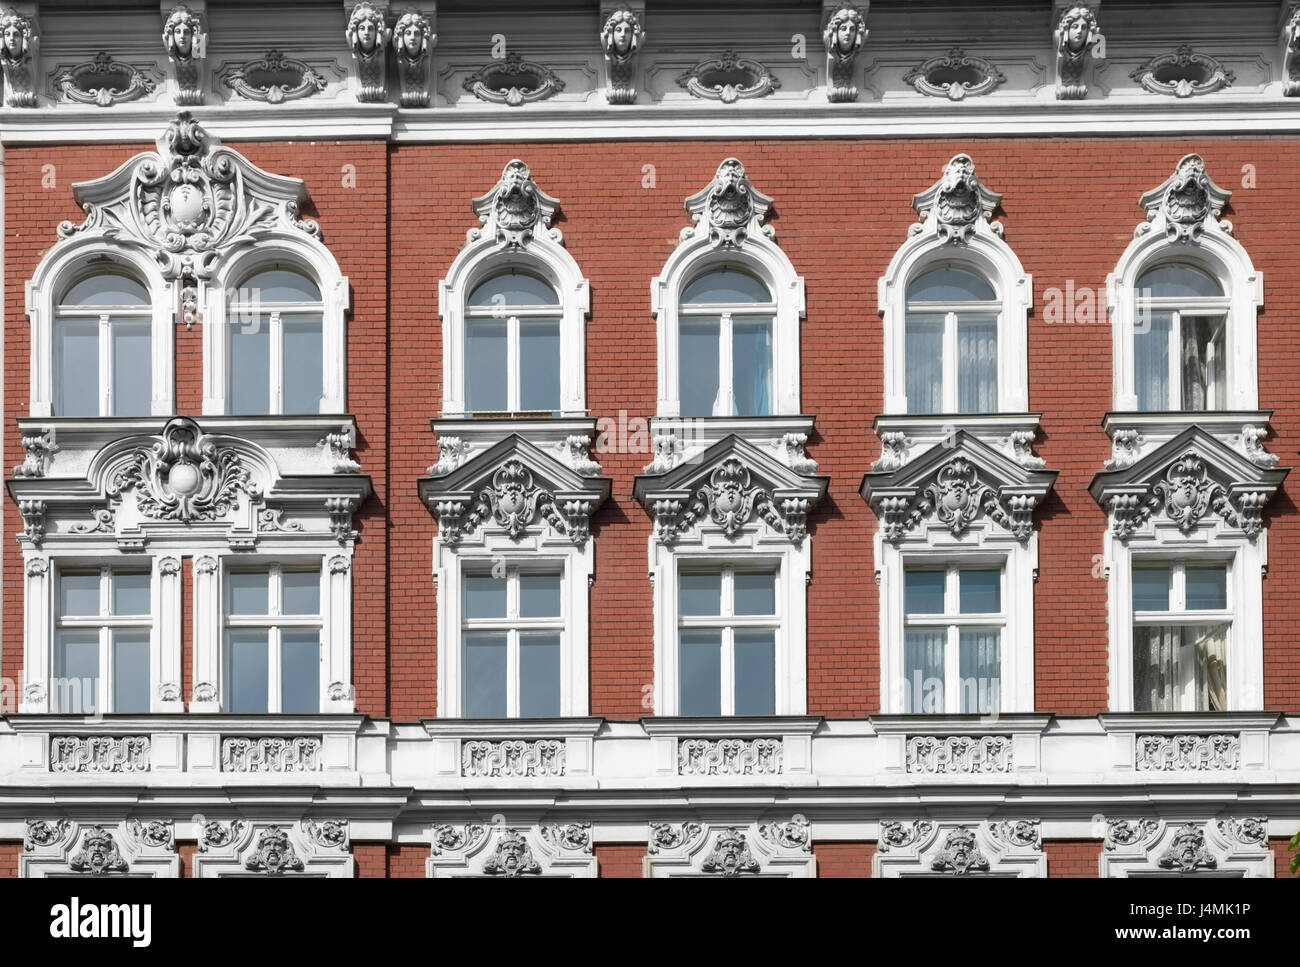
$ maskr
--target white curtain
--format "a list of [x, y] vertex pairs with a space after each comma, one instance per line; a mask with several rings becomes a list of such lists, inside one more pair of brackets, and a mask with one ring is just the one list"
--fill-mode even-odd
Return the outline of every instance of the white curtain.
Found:
[[962, 413], [997, 413], [997, 317], [982, 316], [963, 316], [958, 323], [958, 411]]
[[1000, 629], [963, 629], [960, 634], [960, 651], [959, 664], [961, 684], [961, 712], [965, 714], [992, 714], [1000, 711]]
[[907, 411], [913, 414], [943, 413], [942, 370], [943, 316], [909, 314], [906, 321], [906, 341], [905, 352]]
[[946, 629], [909, 629], [905, 632], [904, 651], [904, 711], [909, 714], [924, 713], [941, 713], [945, 711], [945, 687], [944, 680]]
[[1134, 710], [1155, 712], [1178, 711], [1180, 702], [1179, 645], [1180, 641], [1179, 628], [1168, 626], [1139, 626], [1134, 628]]
[[1139, 411], [1160, 411], [1170, 408], [1168, 377], [1169, 371], [1169, 340], [1173, 314], [1140, 309], [1135, 328], [1134, 355], [1134, 379]]
[[[1182, 410], [1201, 411], [1224, 408], [1224, 376], [1223, 317], [1183, 316], [1181, 320], [1182, 354], [1181, 367], [1183, 391]], [[1214, 399], [1210, 399], [1212, 387]]]
[[[1138, 626], [1134, 628], [1134, 710], [1139, 711], [1168, 712], [1181, 711], [1227, 711], [1226, 665], [1227, 625], [1210, 626]], [[1194, 686], [1191, 707], [1187, 707], [1188, 686]]]
[[1227, 626], [1213, 626], [1208, 628], [1189, 629], [1197, 634], [1195, 649], [1197, 681], [1198, 710], [1227, 711], [1226, 683], [1227, 679], [1226, 658]]

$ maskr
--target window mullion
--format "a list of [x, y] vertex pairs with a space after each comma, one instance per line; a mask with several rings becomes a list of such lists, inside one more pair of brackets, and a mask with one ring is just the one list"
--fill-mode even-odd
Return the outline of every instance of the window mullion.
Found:
[[515, 627], [508, 632], [507, 647], [507, 717], [516, 718], [520, 716], [520, 699], [521, 683], [519, 677], [520, 651], [520, 631]]
[[520, 368], [520, 330], [521, 324], [518, 315], [510, 315], [507, 321], [507, 406], [510, 413], [519, 412], [521, 408], [521, 388], [522, 374]]
[[719, 355], [719, 396], [723, 411], [714, 415], [731, 416], [735, 414], [734, 388], [732, 384], [733, 380], [733, 320], [731, 311], [723, 311], [720, 316], [719, 335], [720, 340]]
[[112, 630], [106, 626], [101, 626], [99, 636], [99, 656], [100, 666], [97, 682], [95, 711], [101, 713], [112, 711], [109, 704], [110, 689], [109, 685], [112, 663]]
[[721, 693], [720, 711], [723, 716], [730, 716], [735, 715], [735, 670], [734, 629], [729, 626], [723, 628], [722, 635], [721, 660]]
[[953, 413], [957, 412], [959, 394], [957, 385], [958, 377], [958, 314], [949, 310], [945, 315], [941, 366], [942, 392], [943, 405], [945, 412]]
[[110, 417], [113, 413], [113, 388], [111, 379], [112, 369], [112, 337], [109, 312], [102, 312], [99, 316], [98, 334], [99, 396], [100, 415]]
[[269, 321], [270, 328], [269, 341], [269, 362], [268, 366], [271, 385], [269, 394], [272, 414], [283, 414], [283, 387], [284, 381], [283, 358], [283, 323], [281, 309], [271, 310]]
[[959, 658], [960, 630], [959, 625], [951, 624], [947, 630], [947, 641], [945, 651], [945, 706], [948, 714], [957, 714], [961, 712], [962, 683], [960, 679], [960, 662]]
[[1172, 314], [1168, 343], [1169, 394], [1170, 408], [1176, 411], [1184, 410], [1185, 402], [1182, 398], [1181, 345], [1181, 311], [1175, 310]]
[[269, 713], [279, 713], [281, 709], [282, 685], [281, 630], [278, 625], [271, 625], [268, 629], [268, 686], [267, 707]]

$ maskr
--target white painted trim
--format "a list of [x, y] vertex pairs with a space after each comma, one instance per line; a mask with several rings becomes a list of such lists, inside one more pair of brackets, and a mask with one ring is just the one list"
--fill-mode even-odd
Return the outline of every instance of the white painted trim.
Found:
[[[63, 819], [48, 821], [59, 834], [57, 839], [44, 845], [32, 840], [29, 833], [19, 857], [18, 877], [22, 878], [85, 877], [109, 879], [122, 878], [180, 878], [180, 860], [176, 851], [172, 820], [162, 820], [160, 824], [127, 820], [115, 823], [96, 821], [73, 821]], [[119, 859], [127, 864], [127, 871], [96, 874], [72, 869], [73, 860], [84, 848], [85, 839], [98, 826], [111, 837]], [[143, 838], [143, 828], [146, 824], [152, 831], [165, 833], [165, 841], [150, 843]]]
[[943, 866], [942, 855], [949, 837], [960, 835], [961, 828], [974, 837], [974, 846], [987, 864], [987, 869], [958, 874], [966, 877], [1023, 878], [1045, 878], [1048, 874], [1048, 860], [1042, 848], [1038, 821], [1032, 821], [1022, 828], [1033, 831], [1029, 841], [1016, 841], [1009, 838], [1008, 829], [1020, 825], [1014, 821], [993, 820], [983, 822], [927, 821], [899, 824], [881, 823], [882, 827], [894, 825], [911, 837], [911, 842], [893, 846], [885, 840], [883, 828], [878, 849], [873, 858], [873, 878], [905, 878], [925, 876], [954, 876], [953, 869], [936, 869], [936, 864]]
[[[1129, 843], [1116, 842], [1112, 833], [1108, 835], [1098, 861], [1100, 878], [1156, 877], [1186, 875], [1195, 878], [1233, 877], [1252, 878], [1273, 878], [1276, 858], [1266, 839], [1244, 842], [1231, 834], [1237, 821], [1230, 817], [1211, 819], [1181, 819], [1171, 817], [1158, 820], [1130, 820], [1132, 828], [1146, 834]], [[1194, 869], [1183, 872], [1176, 860], [1178, 853], [1172, 852], [1176, 838], [1189, 832], [1204, 851]]]

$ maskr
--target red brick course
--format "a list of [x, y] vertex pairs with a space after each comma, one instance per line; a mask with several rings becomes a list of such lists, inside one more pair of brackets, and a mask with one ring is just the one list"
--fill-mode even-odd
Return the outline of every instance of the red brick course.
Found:
[[813, 843], [813, 852], [817, 862], [817, 877], [822, 878], [868, 878], [872, 876], [872, 863], [877, 850], [877, 842], [837, 843]]

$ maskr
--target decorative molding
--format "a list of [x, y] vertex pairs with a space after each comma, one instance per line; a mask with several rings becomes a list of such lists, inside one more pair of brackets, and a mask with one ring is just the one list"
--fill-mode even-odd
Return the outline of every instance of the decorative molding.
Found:
[[51, 846], [63, 838], [71, 825], [69, 820], [61, 819], [53, 822], [41, 820], [27, 820], [24, 841], [24, 851], [31, 852], [41, 847]]
[[352, 424], [345, 424], [336, 432], [327, 433], [317, 445], [322, 448], [332, 472], [338, 474], [355, 474], [361, 472], [361, 465], [352, 456], [352, 450], [356, 447], [355, 428]]
[[1197, 819], [1170, 821], [1149, 818], [1131, 820], [1106, 817], [1107, 831], [1099, 864], [1101, 877], [1123, 877], [1177, 874], [1239, 875], [1250, 878], [1273, 877], [1274, 855], [1268, 844], [1266, 821], [1259, 818], [1224, 818], [1206, 821]]
[[662, 474], [672, 469], [680, 463], [684, 449], [684, 445], [672, 431], [664, 434], [656, 434], [653, 438], [653, 446], [654, 456], [651, 462], [643, 468], [643, 473], [647, 475]]
[[1148, 92], [1182, 99], [1216, 92], [1231, 85], [1236, 80], [1234, 72], [1213, 57], [1196, 51], [1188, 45], [1181, 45], [1174, 51], [1154, 56], [1131, 72], [1129, 76]]
[[426, 864], [426, 876], [433, 877], [478, 876], [495, 878], [548, 877], [596, 877], [596, 862], [593, 849], [591, 824], [585, 823], [547, 823], [526, 827], [495, 825], [490, 827], [474, 823], [462, 825], [443, 824], [434, 827], [431, 833], [431, 855]]
[[1213, 733], [1205, 734], [1142, 735], [1136, 736], [1136, 770], [1146, 772], [1191, 772], [1233, 770], [1239, 768], [1241, 753], [1241, 733]]
[[515, 107], [549, 98], [563, 91], [566, 83], [550, 69], [536, 62], [524, 60], [520, 53], [510, 50], [503, 59], [491, 62], [464, 78], [462, 87], [481, 101]]
[[826, 21], [822, 34], [823, 41], [827, 56], [827, 99], [833, 103], [843, 103], [856, 101], [859, 93], [854, 76], [855, 60], [869, 34], [866, 24], [866, 15], [869, 8], [869, 0], [862, 0], [861, 7], [845, 4], [832, 11]]
[[13, 7], [0, 14], [0, 67], [3, 71], [5, 90], [4, 101], [5, 107], [32, 108], [37, 106], [35, 86], [35, 77], [40, 37], [34, 19], [23, 15]]
[[200, 832], [197, 851], [202, 853], [228, 846], [240, 837], [247, 824], [239, 820], [235, 820], [229, 823], [223, 823], [216, 821], [207, 821], [203, 823]]
[[930, 97], [945, 97], [952, 101], [959, 101], [968, 97], [988, 94], [1006, 81], [1005, 75], [985, 58], [967, 54], [961, 47], [953, 47], [946, 54], [930, 57], [904, 74], [903, 80], [921, 94]]
[[43, 500], [29, 499], [19, 499], [18, 504], [20, 515], [23, 521], [23, 530], [19, 536], [19, 541], [34, 547], [40, 547], [44, 540], [46, 529], [47, 502]]
[[427, 469], [427, 474], [431, 477], [443, 476], [455, 470], [464, 463], [470, 452], [469, 444], [459, 437], [449, 436], [442, 436], [438, 438], [439, 453], [437, 462]]
[[751, 236], [762, 235], [769, 239], [774, 238], [774, 228], [762, 224], [774, 200], [757, 190], [749, 179], [741, 162], [735, 158], [727, 158], [719, 166], [710, 184], [685, 200], [685, 206], [691, 214], [694, 226], [684, 228], [680, 234], [683, 241], [696, 234], [706, 235], [715, 248], [728, 249], [741, 247]]
[[317, 846], [328, 849], [349, 850], [349, 823], [345, 820], [326, 820], [319, 823], [310, 819], [304, 819], [301, 824], [303, 830]]
[[128, 876], [179, 877], [180, 869], [175, 843], [173, 822], [169, 819], [128, 820], [117, 823], [86, 823], [65, 819], [50, 821], [28, 819], [23, 849], [19, 859], [19, 877], [41, 878], [72, 875], [97, 877]]
[[934, 872], [964, 875], [974, 872], [988, 873], [990, 869], [990, 863], [980, 850], [975, 835], [968, 826], [962, 825], [949, 831], [937, 853], [930, 862], [930, 867]]
[[324, 91], [328, 84], [326, 77], [312, 64], [287, 56], [278, 49], [272, 48], [264, 57], [236, 64], [226, 65], [218, 73], [219, 83], [239, 97], [272, 105], [313, 96]]
[[1047, 860], [1042, 848], [1040, 820], [1036, 819], [979, 821], [919, 820], [909, 823], [887, 820], [881, 822], [879, 846], [873, 862], [873, 875], [890, 878], [943, 875], [950, 876], [1046, 877]]
[[563, 739], [541, 739], [537, 740], [509, 740], [496, 742], [484, 740], [465, 741], [462, 745], [462, 776], [480, 778], [559, 777], [565, 775], [566, 748]]
[[1170, 242], [1197, 242], [1206, 230], [1217, 230], [1229, 236], [1233, 235], [1233, 225], [1222, 218], [1222, 213], [1232, 193], [1213, 182], [1200, 155], [1188, 154], [1179, 160], [1173, 173], [1160, 186], [1143, 194], [1138, 202], [1148, 218], [1135, 228], [1134, 238], [1161, 229]]
[[204, 99], [206, 50], [207, 32], [200, 13], [193, 11], [183, 3], [173, 7], [165, 22], [162, 34], [163, 45], [171, 65], [176, 89], [174, 95], [175, 102], [179, 105], [189, 106], [202, 104]]
[[678, 774], [692, 776], [733, 776], [780, 775], [783, 771], [783, 744], [780, 738], [723, 739], [682, 738], [678, 744]]
[[1133, 465], [1138, 459], [1145, 439], [1138, 429], [1131, 428], [1117, 428], [1111, 433], [1112, 447], [1112, 457], [1103, 463], [1106, 470], [1116, 470], [1125, 469]]
[[60, 448], [55, 442], [55, 429], [47, 428], [34, 433], [24, 433], [21, 437], [21, 443], [25, 454], [23, 463], [14, 467], [12, 472], [14, 477], [29, 479], [44, 477], [48, 471], [54, 454], [59, 452]]
[[306, 817], [298, 823], [235, 820], [230, 822], [208, 821], [203, 824], [194, 863], [194, 876], [201, 878], [245, 876], [251, 873], [270, 877], [291, 876], [350, 878], [354, 876], [355, 864], [351, 855], [349, 823], [345, 820], [328, 819], [321, 822]]
[[734, 50], [727, 49], [718, 56], [701, 61], [678, 76], [675, 82], [694, 97], [731, 104], [738, 100], [764, 97], [781, 88], [780, 81], [762, 64], [755, 60], [737, 55]]
[[583, 476], [591, 477], [599, 475], [601, 471], [601, 465], [590, 457], [589, 447], [591, 442], [589, 436], [576, 434], [568, 436], [557, 445], [562, 459], [571, 469]]
[[982, 774], [1011, 772], [1014, 764], [1012, 737], [1007, 735], [957, 736], [908, 735], [905, 749], [906, 772], [929, 774]]
[[700, 823], [690, 822], [678, 824], [661, 822], [650, 824], [649, 836], [647, 849], [648, 853], [653, 855], [663, 850], [667, 851], [676, 850], [691, 844], [703, 833], [704, 828]]
[[761, 867], [751, 854], [744, 834], [734, 827], [728, 827], [720, 831], [715, 840], [712, 849], [702, 862], [700, 868], [703, 873], [727, 877], [758, 873]]
[[286, 830], [279, 825], [271, 825], [262, 830], [258, 835], [252, 853], [244, 862], [245, 870], [259, 872], [269, 875], [279, 875], [290, 871], [299, 872], [304, 871], [304, 864], [298, 856]]
[[65, 101], [107, 107], [136, 100], [154, 93], [161, 76], [152, 64], [136, 65], [116, 60], [107, 51], [99, 51], [91, 61], [73, 65], [59, 65], [52, 76], [53, 85]]
[[991, 219], [1003, 195], [987, 189], [977, 174], [972, 158], [966, 154], [958, 154], [948, 162], [940, 179], [928, 189], [915, 195], [911, 203], [918, 214], [918, 221], [909, 228], [909, 237], [933, 229], [941, 241], [960, 245], [968, 243], [976, 231], [977, 224], [982, 221], [1000, 238], [1004, 227]]
[[51, 736], [49, 766], [51, 773], [142, 773], [151, 771], [151, 741], [149, 735], [120, 736], [120, 737], [94, 735], [90, 736]]
[[810, 825], [802, 815], [796, 815], [788, 821], [707, 824], [691, 821], [680, 823], [650, 822], [644, 873], [649, 877], [694, 876], [739, 877], [760, 876], [811, 877], [816, 875], [816, 863], [811, 850], [812, 838]]
[[1239, 438], [1242, 451], [1252, 463], [1262, 468], [1269, 469], [1277, 468], [1280, 458], [1275, 454], [1268, 453], [1264, 448], [1263, 443], [1268, 433], [1268, 427], [1254, 424], [1247, 424], [1242, 426]]
[[808, 476], [816, 475], [818, 471], [818, 464], [808, 456], [805, 449], [808, 437], [807, 433], [785, 433], [774, 445], [777, 454], [784, 464], [797, 474]]
[[368, 0], [363, 0], [353, 6], [345, 31], [345, 38], [350, 50], [358, 84], [357, 99], [363, 102], [382, 102], [387, 100], [387, 49], [393, 34], [385, 21], [384, 10]]
[[[1284, 53], [1282, 75], [1282, 93], [1284, 97], [1293, 97], [1300, 96], [1300, 4], [1292, 4], [1282, 29], [1282, 42]], [[6, 70], [6, 81], [9, 74]]]
[[1216, 827], [1225, 839], [1244, 845], [1256, 845], [1267, 846], [1268, 838], [1267, 819], [1262, 817], [1248, 817], [1222, 819], [1216, 820]]
[[776, 532], [786, 534], [792, 543], [800, 544], [806, 536], [806, 519], [813, 502], [796, 497], [782, 502], [779, 509], [771, 492], [754, 483], [750, 469], [738, 459], [730, 456], [715, 466], [709, 474], [708, 483], [699, 486], [688, 500], [657, 500], [651, 506], [655, 524], [655, 537], [661, 543], [671, 545], [677, 541], [680, 535], [707, 520], [719, 527], [725, 536], [733, 537], [754, 520], [759, 518]]
[[1057, 80], [1056, 99], [1069, 100], [1086, 99], [1089, 89], [1087, 69], [1104, 59], [1105, 40], [1099, 28], [1096, 11], [1087, 5], [1077, 4], [1064, 10], [1053, 34], [1055, 50]]
[[562, 232], [550, 225], [559, 208], [559, 200], [545, 193], [532, 178], [529, 166], [519, 159], [513, 159], [505, 165], [498, 183], [486, 194], [475, 199], [472, 204], [482, 226], [467, 231], [467, 243], [474, 243], [483, 238], [494, 239], [508, 250], [523, 250], [537, 235], [557, 244], [562, 243]]
[[235, 773], [288, 773], [317, 772], [323, 769], [322, 749], [324, 744], [319, 736], [294, 736], [290, 737], [223, 737], [221, 743], [221, 771]]
[[240, 492], [253, 499], [261, 499], [261, 488], [253, 482], [239, 454], [232, 447], [220, 446], [204, 433], [196, 422], [186, 417], [175, 417], [167, 422], [158, 441], [148, 448], [136, 448], [125, 466], [117, 470], [107, 489], [109, 499], [119, 503], [126, 492], [134, 491], [138, 510], [146, 518], [187, 523], [216, 520], [232, 512], [238, 505]]
[[881, 434], [882, 453], [880, 457], [870, 465], [871, 472], [881, 473], [894, 471], [904, 466], [909, 459], [908, 453], [913, 443], [912, 439], [903, 431], [888, 431]]
[[424, 108], [429, 106], [430, 99], [429, 84], [429, 66], [432, 50], [436, 46], [437, 36], [428, 17], [418, 9], [410, 8], [398, 19], [392, 31], [392, 43], [395, 51], [400, 89], [399, 104], [405, 108]]
[[606, 98], [609, 104], [634, 104], [637, 98], [636, 79], [636, 68], [638, 55], [645, 40], [643, 25], [644, 8], [635, 10], [628, 6], [620, 6], [608, 14], [601, 29], [600, 38], [603, 51], [607, 77]]

